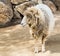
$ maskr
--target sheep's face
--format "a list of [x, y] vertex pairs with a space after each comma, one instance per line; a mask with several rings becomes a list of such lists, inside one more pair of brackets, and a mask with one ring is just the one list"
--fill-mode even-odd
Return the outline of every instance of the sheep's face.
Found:
[[26, 18], [27, 16], [26, 21], [30, 28], [32, 25], [36, 25], [35, 21], [36, 23], [35, 15], [31, 12], [33, 11], [27, 11], [26, 14]]
[[[24, 15], [25, 13], [25, 16], [22, 21], [23, 23], [24, 24], [28, 24], [30, 26], [28, 27], [33, 27], [37, 25], [39, 20], [39, 15], [40, 17], [38, 10], [36, 8], [32, 7], [30, 8], [29, 8], [25, 11]], [[25, 20], [25, 23], [24, 22]]]

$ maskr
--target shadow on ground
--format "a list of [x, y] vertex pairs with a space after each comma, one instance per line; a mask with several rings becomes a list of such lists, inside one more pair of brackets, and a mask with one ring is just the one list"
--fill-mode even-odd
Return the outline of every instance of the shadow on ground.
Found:
[[52, 54], [53, 53], [60, 53], [60, 34], [56, 34], [56, 35], [49, 36], [51, 37], [47, 40], [46, 45], [46, 50], [50, 50]]

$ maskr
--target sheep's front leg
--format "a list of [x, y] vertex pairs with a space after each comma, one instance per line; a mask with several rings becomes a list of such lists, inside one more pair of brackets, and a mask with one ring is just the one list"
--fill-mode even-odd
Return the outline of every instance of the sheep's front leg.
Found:
[[34, 53], [38, 53], [39, 51], [38, 52], [38, 47], [35, 47], [34, 52]]
[[42, 42], [41, 44], [41, 39], [36, 39], [35, 45], [34, 48], [35, 46], [34, 51], [35, 53], [39, 53], [41, 50], [41, 46]]
[[34, 48], [34, 52], [37, 53], [39, 52], [38, 47], [38, 40], [36, 40]]
[[36, 40], [35, 44], [35, 48], [34, 52], [37, 53], [39, 53], [39, 51], [45, 52], [45, 40], [44, 42], [45, 38], [44, 40], [40, 39]]

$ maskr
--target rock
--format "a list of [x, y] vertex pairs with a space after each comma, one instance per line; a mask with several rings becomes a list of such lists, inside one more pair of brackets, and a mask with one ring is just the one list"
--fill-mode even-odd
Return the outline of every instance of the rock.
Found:
[[30, 0], [36, 3], [42, 3], [42, 0]]
[[11, 8], [10, 0], [0, 0], [0, 27], [5, 25], [6, 24], [12, 19], [13, 15], [12, 6]]
[[35, 5], [35, 2], [31, 1], [27, 1], [29, 2], [25, 2], [21, 4], [17, 5], [13, 5], [13, 13], [14, 15], [12, 19], [9, 24], [9, 25], [13, 25], [20, 24], [24, 16], [24, 12], [27, 8]]
[[42, 3], [42, 0], [30, 0], [36, 3]]
[[24, 11], [29, 7], [36, 5], [36, 3], [32, 1], [28, 1], [30, 2], [26, 2], [16, 6], [15, 9], [20, 13], [23, 15], [24, 15]]
[[16, 8], [12, 9], [15, 11], [13, 12], [14, 15], [11, 21], [10, 20], [10, 25], [13, 25], [20, 24], [22, 20], [23, 16], [24, 15], [20, 14], [17, 10], [14, 9]]
[[14, 4], [20, 4], [28, 1], [30, 0], [11, 0], [11, 3]]
[[59, 11], [60, 9], [60, 0], [52, 0], [50, 1], [54, 2], [58, 9]]
[[51, 1], [45, 0], [47, 1], [43, 1], [43, 3], [50, 7], [50, 9], [51, 9], [53, 13], [55, 13], [57, 9], [54, 3]]

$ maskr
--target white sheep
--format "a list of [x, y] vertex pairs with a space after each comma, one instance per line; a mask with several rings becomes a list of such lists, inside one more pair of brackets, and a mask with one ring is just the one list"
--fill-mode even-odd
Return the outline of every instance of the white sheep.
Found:
[[[43, 4], [39, 4], [35, 6], [33, 6], [27, 9], [24, 13], [24, 17], [21, 23], [23, 26], [27, 24], [28, 24], [30, 28], [30, 32], [32, 35], [36, 40], [38, 42], [37, 40], [41, 40], [42, 44], [42, 52], [46, 51], [45, 50], [45, 43], [47, 36], [49, 36], [53, 29], [54, 29], [55, 21], [53, 14], [51, 10], [47, 5]], [[38, 49], [38, 47], [35, 47], [35, 52], [36, 52], [40, 51]], [[35, 45], [37, 46], [37, 44]]]

